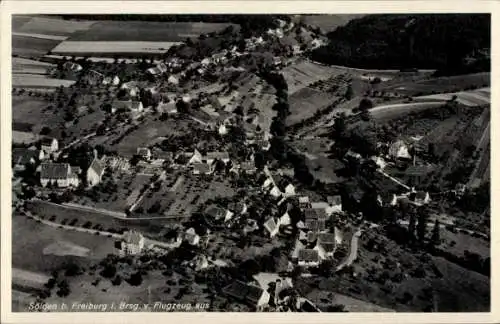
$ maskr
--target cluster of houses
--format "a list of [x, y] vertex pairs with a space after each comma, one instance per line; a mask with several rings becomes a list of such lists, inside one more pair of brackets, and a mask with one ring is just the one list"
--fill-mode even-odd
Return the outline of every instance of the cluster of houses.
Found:
[[[13, 167], [14, 171], [24, 171], [29, 166], [35, 168], [36, 172], [39, 176], [41, 186], [45, 187], [50, 186], [54, 186], [60, 188], [77, 187], [81, 184], [82, 170], [78, 167], [72, 166], [68, 163], [61, 162], [57, 162], [60, 155], [58, 139], [47, 137], [41, 140], [40, 149], [35, 146], [28, 148], [15, 148], [12, 153], [13, 159]], [[94, 150], [93, 159], [85, 173], [85, 178], [89, 187], [95, 186], [101, 181], [105, 170], [106, 164], [103, 160], [98, 158], [97, 151]]]

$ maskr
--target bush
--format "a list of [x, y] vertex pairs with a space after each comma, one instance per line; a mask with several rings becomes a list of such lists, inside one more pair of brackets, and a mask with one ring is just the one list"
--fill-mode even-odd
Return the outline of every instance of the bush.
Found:
[[112, 285], [117, 286], [119, 286], [121, 284], [122, 280], [121, 276], [120, 275], [116, 275], [114, 279], [111, 281]]
[[142, 276], [140, 272], [135, 272], [135, 273], [131, 275], [128, 281], [129, 284], [133, 286], [139, 286], [142, 284], [143, 280]]

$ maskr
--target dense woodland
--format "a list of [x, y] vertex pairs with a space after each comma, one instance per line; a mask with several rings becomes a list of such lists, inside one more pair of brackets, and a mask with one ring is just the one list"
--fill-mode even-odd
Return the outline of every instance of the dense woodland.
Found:
[[320, 48], [312, 53], [312, 59], [328, 64], [345, 65], [360, 68], [383, 69], [396, 69], [419, 68], [438, 69], [440, 74], [447, 75], [490, 70], [489, 51], [482, 51], [490, 48], [490, 14], [434, 14], [432, 15], [371, 15], [356, 19], [328, 34], [330, 44]]

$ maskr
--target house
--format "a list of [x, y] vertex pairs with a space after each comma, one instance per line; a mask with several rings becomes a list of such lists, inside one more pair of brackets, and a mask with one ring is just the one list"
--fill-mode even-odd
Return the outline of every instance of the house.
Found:
[[118, 100], [113, 102], [113, 104], [115, 111], [124, 111], [139, 112], [143, 111], [143, 106], [142, 102], [129, 100], [127, 101]]
[[298, 256], [298, 264], [299, 266], [308, 267], [315, 267], [319, 266], [320, 260], [318, 251], [313, 249], [303, 249], [299, 251]]
[[179, 83], [179, 79], [173, 75], [170, 75], [167, 80], [167, 82], [174, 85], [178, 85]]
[[209, 65], [211, 62], [210, 58], [205, 58], [201, 61], [201, 65], [205, 67]]
[[279, 226], [287, 226], [291, 225], [291, 219], [287, 211], [280, 217], [279, 222]]
[[139, 94], [139, 90], [138, 83], [135, 81], [129, 81], [131, 82], [124, 83], [121, 87], [121, 89], [126, 89], [131, 97], [134, 97], [138, 95]]
[[327, 197], [327, 201], [330, 207], [331, 212], [334, 213], [341, 213], [342, 211], [342, 199], [340, 195], [336, 195], [334, 196], [329, 196]]
[[138, 147], [136, 153], [136, 155], [145, 160], [150, 160], [151, 158], [151, 151], [149, 148], [145, 147]]
[[408, 147], [405, 143], [405, 142], [401, 140], [396, 141], [390, 145], [389, 150], [389, 156], [395, 160], [402, 159], [411, 159], [411, 156], [409, 152]]
[[213, 164], [215, 160], [218, 160], [224, 162], [225, 164], [229, 163], [230, 159], [229, 154], [228, 152], [208, 152], [203, 158], [204, 161], [209, 164]]
[[89, 71], [86, 76], [86, 81], [91, 84], [94, 85], [96, 85], [101, 84], [104, 78], [104, 75], [101, 73], [94, 70], [89, 70]]
[[112, 85], [116, 86], [120, 84], [120, 80], [118, 76], [111, 77], [109, 76], [107, 77], [105, 77], [102, 82], [103, 85]]
[[152, 75], [158, 75], [162, 73], [162, 71], [157, 67], [154, 67], [147, 69], [146, 72]]
[[420, 205], [428, 204], [430, 201], [431, 200], [430, 197], [429, 193], [425, 191], [415, 191], [411, 193], [409, 197], [411, 201], [413, 201], [415, 204]]
[[254, 164], [254, 163], [247, 161], [246, 162], [242, 162], [239, 164], [239, 168], [243, 173], [248, 174], [255, 174], [257, 170], [257, 169]]
[[169, 115], [174, 115], [178, 113], [177, 106], [175, 102], [176, 101], [170, 101], [165, 103], [164, 101], [160, 102], [157, 108], [157, 111], [160, 113], [165, 113]]
[[28, 165], [35, 165], [39, 161], [41, 161], [44, 157], [44, 151], [42, 150], [33, 149], [17, 148], [12, 148], [12, 159], [13, 169], [16, 171], [24, 171]]
[[277, 223], [275, 221], [273, 217], [271, 217], [263, 224], [264, 228], [270, 233], [270, 237], [272, 238], [277, 235], [279, 231], [279, 227]]
[[311, 206], [310, 209], [313, 209], [316, 213], [318, 217], [318, 219], [321, 219], [326, 220], [331, 213], [330, 209], [330, 205], [326, 202], [311, 202]]
[[271, 191], [270, 189], [269, 194], [276, 198], [277, 198], [281, 197], [282, 193], [278, 187], [274, 185], [273, 184]]
[[377, 201], [380, 206], [385, 207], [389, 207], [396, 206], [398, 201], [397, 196], [393, 193], [387, 193], [385, 194], [379, 194], [377, 197]]
[[63, 68], [69, 71], [74, 72], [78, 72], [82, 70], [84, 68], [80, 65], [72, 62], [66, 62], [63, 64]]
[[299, 208], [303, 210], [311, 207], [310, 204], [309, 197], [307, 196], [303, 196], [298, 198]]
[[244, 235], [246, 235], [254, 231], [259, 229], [258, 225], [256, 220], [252, 219], [247, 219], [247, 224], [244, 226], [243, 231]]
[[378, 156], [372, 156], [371, 159], [379, 169], [383, 170], [386, 166], [387, 164], [383, 158]]
[[136, 231], [132, 230], [124, 233], [122, 240], [118, 242], [116, 246], [119, 250], [120, 255], [124, 256], [127, 255], [136, 255], [142, 252], [145, 242], [143, 235]]
[[79, 184], [79, 180], [77, 175], [73, 173], [71, 168], [68, 163], [42, 163], [41, 166], [40, 180], [43, 187], [46, 187], [48, 184], [55, 185], [62, 188], [72, 186], [77, 187]]
[[362, 158], [361, 154], [355, 152], [351, 150], [347, 150], [349, 151], [344, 155], [344, 160], [348, 162], [359, 162]]
[[270, 298], [270, 294], [265, 290], [257, 286], [251, 285], [238, 280], [237, 280], [222, 289], [224, 294], [243, 302], [259, 310], [268, 305]]
[[195, 149], [188, 162], [188, 164], [203, 163], [203, 157], [201, 153], [196, 149]]
[[319, 233], [318, 232], [316, 249], [318, 250], [320, 258], [324, 259], [332, 257], [336, 249], [337, 243], [336, 237], [335, 233]]
[[191, 245], [198, 245], [200, 241], [200, 236], [196, 234], [195, 229], [191, 227], [184, 233], [184, 240], [190, 244]]
[[207, 175], [212, 173], [212, 171], [209, 164], [205, 163], [200, 163], [196, 162], [194, 163], [193, 164], [193, 174], [198, 175], [205, 174]]
[[87, 171], [86, 176], [87, 182], [90, 187], [94, 186], [100, 182], [104, 173], [105, 169], [105, 165], [97, 158], [97, 153], [94, 149], [94, 158], [89, 167]]
[[418, 186], [428, 179], [429, 175], [434, 169], [431, 165], [411, 165], [404, 171], [405, 175], [408, 179], [409, 184], [414, 186]]
[[57, 152], [59, 149], [59, 147], [57, 139], [53, 138], [46, 137], [41, 140], [41, 150], [45, 152], [43, 153], [49, 154]]
[[326, 222], [325, 220], [315, 219], [309, 219], [311, 220], [306, 220], [305, 224], [305, 228], [313, 232], [321, 232], [325, 230], [326, 228]]
[[210, 205], [212, 206], [207, 207], [204, 212], [207, 216], [210, 216], [216, 220], [226, 219], [227, 218], [231, 218], [231, 216], [232, 212], [223, 208], [219, 207], [215, 205]]

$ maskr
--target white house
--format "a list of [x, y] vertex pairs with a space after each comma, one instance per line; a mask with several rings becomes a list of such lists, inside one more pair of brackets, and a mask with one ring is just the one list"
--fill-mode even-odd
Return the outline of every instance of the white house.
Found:
[[257, 310], [261, 310], [263, 307], [267, 306], [270, 300], [270, 294], [265, 290], [255, 285], [247, 284], [241, 281], [237, 280], [227, 286], [223, 288], [223, 293], [233, 298], [240, 300], [257, 309]]
[[142, 102], [138, 101], [135, 101], [129, 100], [127, 101], [117, 101], [113, 102], [114, 107], [116, 112], [117, 111], [122, 110], [124, 111], [139, 112], [143, 111], [144, 108]]
[[144, 246], [145, 240], [142, 234], [136, 231], [132, 230], [125, 233], [122, 239], [119, 243], [119, 251], [122, 256], [127, 255], [136, 255], [142, 252]]
[[59, 147], [57, 139], [53, 138], [46, 138], [48, 137], [41, 139], [41, 150], [45, 152], [47, 154], [49, 154], [57, 152], [59, 149]]
[[174, 85], [178, 85], [179, 83], [179, 79], [173, 75], [170, 75], [167, 80], [167, 82]]
[[62, 188], [71, 186], [76, 187], [79, 185], [79, 179], [77, 175], [72, 172], [71, 166], [67, 163], [42, 163], [41, 166], [40, 180], [43, 187], [47, 186], [48, 184], [55, 185]]
[[90, 187], [97, 185], [101, 180], [105, 170], [105, 165], [97, 158], [97, 154], [94, 150], [94, 158], [87, 171], [86, 178], [87, 178], [87, 182]]
[[340, 213], [343, 211], [342, 208], [342, 199], [340, 195], [337, 195], [333, 196], [329, 196], [327, 197], [327, 201], [329, 205], [329, 209], [327, 212], [328, 214], [335, 213]]
[[195, 149], [193, 154], [190, 159], [189, 158], [188, 164], [203, 163], [203, 157], [201, 153], [196, 149]]
[[416, 204], [421, 205], [427, 204], [431, 201], [429, 193], [424, 191], [418, 191], [413, 193], [413, 200]]
[[225, 124], [221, 124], [218, 129], [218, 133], [221, 135], [226, 135], [228, 133], [228, 129]]
[[394, 159], [411, 159], [411, 156], [408, 149], [407, 145], [402, 140], [398, 140], [393, 143], [389, 148], [389, 156], [390, 156]]
[[190, 228], [185, 232], [184, 239], [191, 245], [198, 245], [200, 241], [200, 236], [196, 234], [196, 233], [194, 228]]
[[280, 217], [279, 222], [279, 226], [286, 226], [291, 225], [291, 219], [287, 211]]
[[321, 259], [331, 258], [336, 250], [337, 242], [335, 233], [319, 233], [317, 236], [317, 244], [315, 248], [318, 252], [319, 255]]
[[277, 235], [279, 231], [279, 227], [277, 223], [275, 222], [274, 218], [271, 217], [263, 224], [265, 229], [269, 232], [271, 238], [272, 238]]

